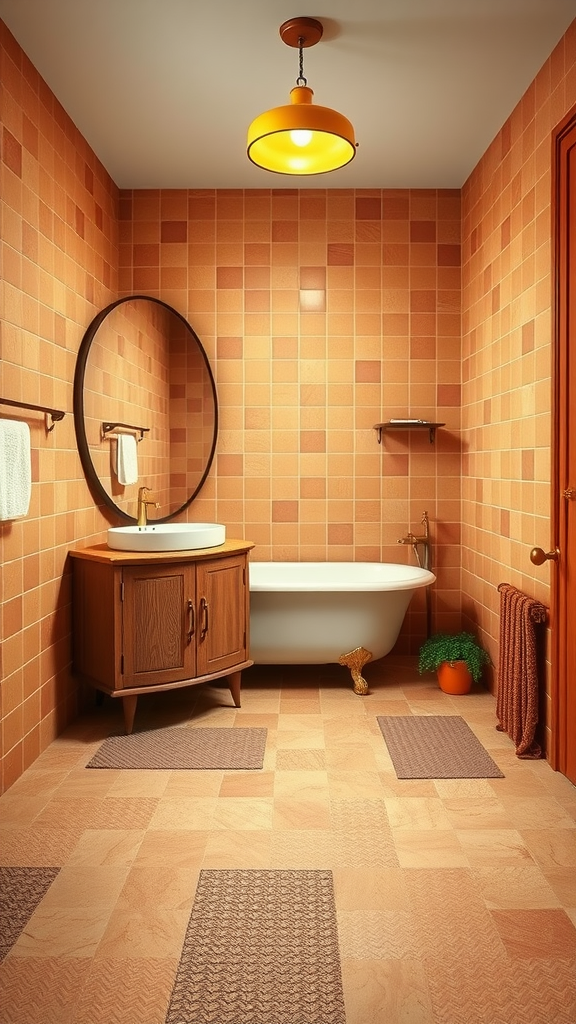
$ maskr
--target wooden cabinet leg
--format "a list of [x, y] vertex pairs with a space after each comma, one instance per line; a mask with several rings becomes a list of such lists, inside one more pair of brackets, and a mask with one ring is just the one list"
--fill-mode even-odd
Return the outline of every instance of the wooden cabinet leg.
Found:
[[122, 698], [125, 727], [126, 734], [130, 734], [132, 732], [136, 710], [137, 702], [137, 695], [129, 695]]
[[239, 671], [230, 674], [227, 678], [228, 680], [228, 684], [235, 706], [239, 708], [241, 705], [240, 697], [241, 687], [241, 672]]

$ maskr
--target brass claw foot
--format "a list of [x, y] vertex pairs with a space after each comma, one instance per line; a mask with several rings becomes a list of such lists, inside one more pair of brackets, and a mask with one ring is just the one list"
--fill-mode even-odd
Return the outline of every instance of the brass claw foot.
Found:
[[353, 681], [353, 691], [358, 695], [364, 695], [368, 694], [368, 686], [366, 681], [361, 674], [361, 670], [366, 663], [372, 658], [372, 653], [363, 647], [358, 647], [350, 652], [339, 657], [339, 664], [346, 666], [350, 669]]

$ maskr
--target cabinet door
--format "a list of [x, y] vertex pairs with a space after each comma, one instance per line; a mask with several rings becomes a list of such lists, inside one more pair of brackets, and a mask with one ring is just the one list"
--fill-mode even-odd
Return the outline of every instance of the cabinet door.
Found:
[[241, 555], [198, 563], [196, 580], [198, 617], [197, 632], [197, 673], [202, 675], [231, 668], [246, 660], [247, 636], [248, 594], [246, 576], [246, 555]]
[[196, 676], [195, 640], [195, 566], [181, 563], [175, 565], [126, 567], [123, 572], [123, 688], [142, 687], [179, 681]]

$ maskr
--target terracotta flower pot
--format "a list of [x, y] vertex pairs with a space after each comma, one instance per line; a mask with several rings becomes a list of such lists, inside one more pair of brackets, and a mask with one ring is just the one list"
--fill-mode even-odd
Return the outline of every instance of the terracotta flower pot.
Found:
[[437, 668], [437, 675], [440, 687], [443, 692], [454, 695], [460, 695], [468, 693], [472, 686], [472, 676], [464, 661], [457, 661], [453, 662], [444, 662]]

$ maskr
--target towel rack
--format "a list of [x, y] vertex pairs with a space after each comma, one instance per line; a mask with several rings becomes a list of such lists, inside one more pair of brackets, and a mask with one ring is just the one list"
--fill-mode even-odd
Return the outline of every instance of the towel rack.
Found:
[[119, 427], [121, 432], [132, 432], [139, 433], [140, 437], [136, 439], [140, 442], [143, 438], [145, 433], [149, 432], [150, 428], [118, 422], [103, 422], [101, 428], [103, 441], [109, 434], [117, 433]]
[[64, 411], [54, 409], [39, 405], [1, 398], [0, 399], [0, 405], [4, 405], [36, 411], [43, 412], [46, 416], [50, 416], [52, 421], [50, 426], [46, 420], [46, 429], [48, 433], [53, 430], [56, 422], [62, 420], [65, 415]]

